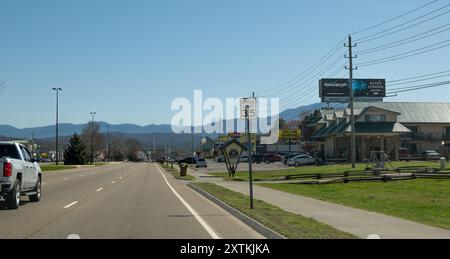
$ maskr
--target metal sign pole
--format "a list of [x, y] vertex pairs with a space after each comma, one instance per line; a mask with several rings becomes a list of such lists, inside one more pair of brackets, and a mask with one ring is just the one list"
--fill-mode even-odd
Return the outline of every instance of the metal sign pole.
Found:
[[253, 182], [252, 163], [252, 142], [250, 132], [250, 119], [249, 106], [246, 106], [246, 116], [247, 114], [246, 123], [246, 130], [248, 137], [248, 150], [249, 156], [248, 154], [249, 160], [248, 158], [249, 168], [249, 181], [250, 201], [250, 209], [254, 210], [253, 191]]

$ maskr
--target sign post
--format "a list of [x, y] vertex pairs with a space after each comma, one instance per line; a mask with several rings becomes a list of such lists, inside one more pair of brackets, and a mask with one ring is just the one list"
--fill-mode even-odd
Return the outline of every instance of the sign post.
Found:
[[253, 189], [253, 185], [252, 158], [252, 145], [250, 125], [250, 120], [255, 119], [257, 118], [256, 105], [256, 99], [254, 98], [245, 98], [241, 99], [241, 119], [245, 119], [246, 121], [246, 133], [248, 137], [248, 153], [249, 160], [248, 158], [249, 168], [249, 183], [250, 203], [250, 209], [254, 209]]

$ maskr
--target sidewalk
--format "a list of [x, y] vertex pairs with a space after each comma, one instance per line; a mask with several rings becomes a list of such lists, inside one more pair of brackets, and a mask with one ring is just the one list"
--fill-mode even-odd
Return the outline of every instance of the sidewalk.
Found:
[[[353, 208], [302, 196], [262, 187], [254, 185], [254, 192], [255, 199], [261, 200], [281, 208], [281, 209], [315, 219], [320, 222], [327, 224], [337, 229], [365, 239], [370, 235], [377, 235], [384, 239], [450, 239], [450, 231], [406, 220], [381, 214]], [[212, 178], [205, 174], [191, 171], [191, 175], [195, 176], [199, 181], [206, 182], [211, 182], [223, 187], [249, 196], [249, 186], [248, 182], [230, 182], [217, 178]]]

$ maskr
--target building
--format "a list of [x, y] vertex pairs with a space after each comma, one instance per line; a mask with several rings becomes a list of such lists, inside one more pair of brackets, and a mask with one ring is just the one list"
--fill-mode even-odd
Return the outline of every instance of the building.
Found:
[[[396, 103], [372, 102], [370, 103], [355, 103], [354, 107], [357, 160], [361, 161], [369, 159], [372, 151], [384, 151], [394, 160], [400, 160], [400, 147], [407, 148], [410, 154], [419, 154], [424, 151], [429, 150], [441, 151], [444, 146], [450, 145], [450, 103]], [[317, 153], [325, 160], [347, 161], [351, 160], [351, 136], [350, 109], [329, 110], [322, 110], [320, 118], [308, 126], [315, 129], [315, 133], [312, 137], [315, 143]]]

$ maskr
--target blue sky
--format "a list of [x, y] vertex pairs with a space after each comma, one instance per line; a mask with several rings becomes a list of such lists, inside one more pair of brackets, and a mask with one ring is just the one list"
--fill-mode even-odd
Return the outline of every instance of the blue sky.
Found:
[[[9, 124], [19, 127], [43, 126], [54, 123], [54, 94], [51, 87], [62, 87], [60, 118], [62, 122], [83, 123], [89, 120], [89, 111], [96, 111], [98, 120], [114, 123], [135, 123], [140, 125], [169, 123], [174, 112], [170, 110], [171, 101], [177, 97], [193, 98], [193, 89], [202, 89], [207, 97], [239, 97], [275, 87], [287, 81], [306, 69], [319, 59], [350, 32], [381, 22], [413, 9], [429, 1], [425, 0], [339, 0], [322, 0], [310, 1], [288, 0], [100, 0], [0, 0], [0, 82], [6, 83], [2, 93], [0, 124]], [[355, 72], [355, 77], [385, 78], [391, 80], [449, 70], [450, 47], [402, 61], [362, 68]], [[403, 94], [388, 101], [450, 101], [450, 87], [444, 87]], [[448, 14], [413, 29], [370, 43], [360, 45], [355, 51], [395, 41], [448, 23], [450, 15]], [[450, 38], [448, 31], [442, 34], [374, 55], [361, 56], [355, 63], [397, 54], [429, 45]], [[369, 32], [373, 34], [448, 3], [442, 0], [428, 8]], [[320, 99], [314, 96], [293, 104], [299, 106], [316, 102]], [[301, 95], [303, 89], [299, 86], [280, 97]]]

